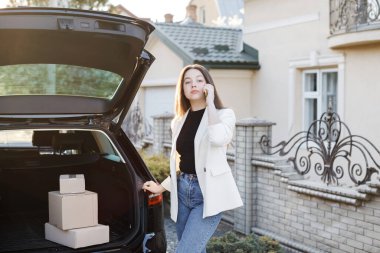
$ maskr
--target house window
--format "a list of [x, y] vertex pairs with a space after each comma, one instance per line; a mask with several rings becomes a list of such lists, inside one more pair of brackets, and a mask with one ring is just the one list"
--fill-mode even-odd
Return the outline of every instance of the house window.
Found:
[[[325, 69], [323, 70], [309, 70], [303, 72], [303, 115], [304, 129], [308, 130], [313, 121], [318, 120], [322, 114], [327, 111], [330, 103], [334, 112], [337, 112], [337, 99], [338, 69]], [[316, 125], [310, 130], [315, 133], [317, 132]]]

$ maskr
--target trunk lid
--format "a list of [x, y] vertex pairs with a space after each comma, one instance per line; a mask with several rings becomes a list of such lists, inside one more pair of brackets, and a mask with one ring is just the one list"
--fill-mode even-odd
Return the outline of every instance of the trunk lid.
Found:
[[144, 47], [154, 27], [147, 22], [123, 16], [91, 11], [50, 8], [17, 8], [17, 9], [0, 9], [0, 123], [7, 124], [20, 123], [24, 122], [28, 124], [45, 122], [50, 124], [58, 122], [69, 122], [81, 124], [96, 122], [109, 125], [118, 116], [117, 125], [120, 125], [128, 109], [134, 98], [144, 76], [154, 58]]

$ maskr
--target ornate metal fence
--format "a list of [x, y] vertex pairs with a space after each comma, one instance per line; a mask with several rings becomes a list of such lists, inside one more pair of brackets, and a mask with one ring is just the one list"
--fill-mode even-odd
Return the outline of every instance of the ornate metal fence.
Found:
[[380, 151], [370, 141], [363, 137], [358, 135], [353, 135], [347, 125], [341, 121], [339, 115], [330, 109], [322, 115], [319, 120], [315, 120], [310, 126], [307, 131], [303, 131], [296, 134], [287, 141], [283, 141], [272, 147], [269, 139], [267, 135], [262, 136], [260, 143], [264, 153], [269, 154], [277, 154], [284, 156], [294, 152], [294, 156], [287, 159], [292, 162], [298, 173], [302, 175], [306, 175], [313, 169], [315, 172], [325, 183], [338, 185], [340, 180], [347, 174], [349, 179], [356, 185], [360, 185], [365, 183], [370, 180], [372, 175], [380, 172]]
[[334, 34], [355, 31], [359, 30], [376, 29], [380, 28], [380, 5], [379, 0], [330, 0], [330, 34]]

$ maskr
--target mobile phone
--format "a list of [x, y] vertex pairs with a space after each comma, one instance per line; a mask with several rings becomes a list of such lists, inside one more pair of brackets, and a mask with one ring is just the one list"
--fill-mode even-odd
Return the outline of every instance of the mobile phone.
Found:
[[205, 97], [207, 97], [208, 93], [207, 89], [204, 89], [203, 92]]

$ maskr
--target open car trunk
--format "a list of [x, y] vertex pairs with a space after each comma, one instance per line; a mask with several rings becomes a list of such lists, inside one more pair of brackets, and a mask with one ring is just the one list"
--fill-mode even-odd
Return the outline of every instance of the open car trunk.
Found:
[[[156, 252], [166, 252], [166, 245], [162, 212], [162, 194], [143, 193], [140, 182], [154, 179], [123, 131], [121, 125], [147, 71], [155, 58], [144, 49], [150, 35], [154, 28], [152, 24], [138, 19], [102, 12], [54, 8], [0, 8], [0, 106], [0, 253], [7, 252], [114, 252], [120, 249], [124, 252], [141, 252], [144, 247]], [[86, 190], [98, 193], [98, 223], [109, 227], [110, 242], [74, 250], [46, 240], [44, 226], [49, 220], [48, 191], [59, 191], [59, 177], [63, 174], [84, 174]], [[70, 236], [59, 230], [59, 235], [50, 238], [63, 243]], [[69, 243], [74, 247], [108, 241], [105, 234], [103, 240], [91, 241], [87, 244]], [[95, 235], [81, 230], [82, 235]], [[100, 226], [105, 232], [108, 227]], [[48, 236], [54, 233], [48, 231]]]
[[[86, 190], [98, 193], [98, 218], [99, 224], [108, 225], [110, 229], [110, 243], [128, 243], [128, 238], [135, 235], [138, 228], [137, 208], [138, 202], [135, 190], [136, 189], [132, 169], [127, 166], [118, 155], [108, 138], [102, 132], [90, 131], [75, 131], [64, 133], [56, 131], [27, 131], [28, 139], [32, 134], [32, 145], [23, 144], [11, 145], [7, 143], [0, 145], [0, 252], [13, 252], [26, 249], [41, 252], [49, 248], [64, 247], [45, 239], [44, 224], [49, 221], [48, 204], [48, 191], [59, 191], [59, 176], [63, 174], [84, 174]], [[24, 133], [23, 131], [9, 131], [6, 136]], [[96, 247], [104, 247], [103, 245], [92, 246], [96, 252]], [[103, 152], [108, 147], [110, 153]]]

